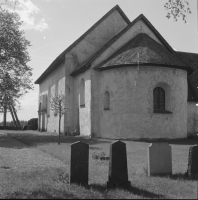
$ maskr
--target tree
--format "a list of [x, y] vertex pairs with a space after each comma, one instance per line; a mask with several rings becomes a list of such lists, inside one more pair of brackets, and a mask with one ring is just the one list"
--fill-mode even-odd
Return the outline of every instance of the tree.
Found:
[[22, 22], [19, 15], [15, 12], [10, 12], [6, 9], [0, 6], [0, 96], [1, 102], [0, 106], [3, 107], [5, 113], [9, 104], [14, 106], [19, 105], [18, 99], [26, 94], [28, 90], [33, 89], [32, 81], [30, 78], [32, 75], [32, 68], [27, 65], [30, 60], [29, 54], [27, 50], [31, 43], [24, 37], [24, 31], [20, 30], [20, 26], [24, 23]]
[[169, 19], [172, 16], [176, 22], [178, 19], [178, 18], [182, 17], [182, 18], [186, 24], [187, 20], [186, 19], [188, 14], [191, 14], [191, 11], [189, 7], [189, 2], [186, 0], [168, 0], [168, 2], [166, 2], [164, 6], [165, 8], [168, 12], [166, 17]]
[[55, 95], [55, 97], [51, 96], [49, 103], [50, 101], [50, 109], [56, 113], [58, 114], [59, 118], [59, 138], [58, 143], [60, 146], [60, 131], [61, 119], [62, 115], [66, 113], [68, 110], [67, 106], [66, 105], [66, 99], [64, 95], [62, 94], [58, 95]]
[[1, 6], [5, 6], [14, 10], [15, 10], [16, 5], [20, 2], [17, 2], [20, 0], [6, 0], [2, 3], [0, 3]]

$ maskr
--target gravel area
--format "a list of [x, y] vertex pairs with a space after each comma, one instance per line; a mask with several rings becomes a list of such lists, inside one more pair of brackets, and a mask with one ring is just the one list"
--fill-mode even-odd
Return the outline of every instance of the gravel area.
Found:
[[9, 136], [5, 133], [0, 132], [0, 171], [2, 170], [6, 170], [10, 169], [20, 171], [31, 171], [35, 169], [36, 168], [50, 168], [48, 167], [57, 168], [65, 168], [65, 164], [59, 160], [53, 157], [48, 154], [41, 151], [33, 147], [28, 146]]

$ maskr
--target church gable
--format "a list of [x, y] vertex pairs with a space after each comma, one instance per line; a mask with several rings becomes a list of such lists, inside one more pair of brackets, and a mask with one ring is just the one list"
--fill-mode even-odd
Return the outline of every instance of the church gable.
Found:
[[166, 48], [144, 33], [140, 33], [136, 36], [106, 60], [100, 64], [96, 67], [95, 68], [105, 69], [115, 67], [120, 67], [130, 65], [151, 65], [166, 66], [174, 68], [179, 68], [184, 69], [190, 72], [194, 70], [190, 68], [183, 62], [174, 54], [170, 52]]
[[102, 21], [96, 26], [77, 44], [76, 45], [72, 50], [72, 52], [76, 52], [79, 63], [80, 65], [98, 50], [105, 44], [114, 36], [126, 27], [128, 24], [123, 16], [118, 9], [114, 9], [108, 16], [104, 17]]
[[[117, 34], [127, 26], [130, 22], [124, 13], [120, 8], [118, 5], [113, 8], [107, 13], [97, 22], [89, 29], [79, 38], [63, 52], [58, 56], [46, 70], [37, 80], [34, 84], [39, 84], [45, 78], [65, 60], [65, 58], [69, 57], [75, 57], [76, 61], [74, 61], [80, 65], [84, 62], [92, 55]], [[68, 71], [75, 70], [76, 66], [69, 67], [72, 68]]]
[[119, 33], [109, 41], [98, 51], [89, 59], [73, 72], [72, 75], [74, 75], [90, 67], [94, 67], [100, 63], [105, 60], [119, 49], [133, 38], [140, 33], [145, 33], [161, 45], [165, 47], [168, 51], [173, 52], [175, 51], [172, 48], [160, 34], [148, 20], [143, 14], [141, 14]]
[[144, 15], [140, 15], [137, 19], [131, 22], [125, 29], [126, 31], [110, 46], [93, 62], [92, 67], [96, 66], [98, 64], [106, 59], [114, 53], [124, 45], [128, 43], [128, 42], [139, 34], [142, 33], [144, 33], [150, 37], [162, 46], [164, 46], [169, 52], [173, 52], [174, 51], [171, 47], [159, 33], [146, 18]]

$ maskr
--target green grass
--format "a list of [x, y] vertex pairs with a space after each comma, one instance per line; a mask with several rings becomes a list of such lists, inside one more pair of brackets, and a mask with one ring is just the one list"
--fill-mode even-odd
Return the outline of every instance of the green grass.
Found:
[[[49, 154], [64, 162], [66, 167], [65, 169], [46, 169], [29, 172], [19, 173], [15, 173], [10, 170], [6, 170], [3, 179], [1, 175], [0, 188], [1, 198], [67, 198], [71, 199], [84, 198], [104, 199], [121, 198], [128, 199], [141, 198], [185, 198], [196, 198], [197, 194], [197, 180], [192, 180], [185, 175], [187, 168], [189, 147], [194, 144], [198, 144], [198, 140], [190, 140], [186, 139], [182, 140], [168, 140], [172, 148], [172, 155], [173, 175], [165, 177], [147, 177], [146, 173], [147, 169], [147, 159], [148, 147], [152, 141], [143, 142], [137, 141], [123, 141], [126, 143], [127, 151], [128, 171], [129, 181], [131, 181], [131, 187], [127, 189], [106, 190], [106, 183], [108, 180], [108, 173], [109, 161], [94, 160], [91, 154], [103, 152], [108, 156], [110, 144], [115, 140], [99, 139], [92, 139], [80, 137], [70, 137], [62, 136], [60, 145], [57, 144], [58, 136], [49, 135], [49, 136], [39, 133], [41, 135], [30, 133], [19, 133], [11, 131], [9, 135], [24, 143], [24, 147], [30, 147], [34, 146], [40, 150]], [[89, 173], [89, 188], [85, 188], [77, 185], [69, 185], [68, 181], [70, 153], [70, 145], [77, 141], [82, 141], [90, 144]], [[13, 146], [12, 148], [18, 148]]]

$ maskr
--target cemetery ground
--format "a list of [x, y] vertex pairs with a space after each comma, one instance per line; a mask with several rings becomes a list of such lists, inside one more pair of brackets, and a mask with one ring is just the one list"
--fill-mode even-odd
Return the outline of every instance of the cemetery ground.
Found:
[[[61, 136], [61, 144], [58, 146], [58, 135], [51, 133], [32, 131], [1, 131], [0, 136], [0, 198], [28, 198], [32, 199], [37, 198], [58, 198], [79, 199], [84, 198], [103, 199], [122, 198], [126, 199], [143, 198], [158, 198], [162, 199], [175, 198], [197, 198], [197, 180], [188, 178], [185, 174], [187, 170], [188, 162], [189, 147], [198, 143], [198, 139], [166, 140], [172, 148], [172, 161], [173, 175], [162, 177], [147, 177], [148, 150], [149, 144], [156, 141], [149, 140], [134, 141], [122, 140], [126, 145], [127, 151], [128, 175], [131, 186], [127, 189], [111, 189], [107, 190], [106, 185], [108, 180], [109, 160], [100, 158], [104, 158], [109, 156], [110, 144], [116, 140], [100, 139], [96, 139], [85, 137], [81, 137]], [[69, 175], [70, 151], [70, 145], [78, 140], [89, 144], [89, 187], [87, 188], [73, 184], [69, 185], [68, 181]]]

